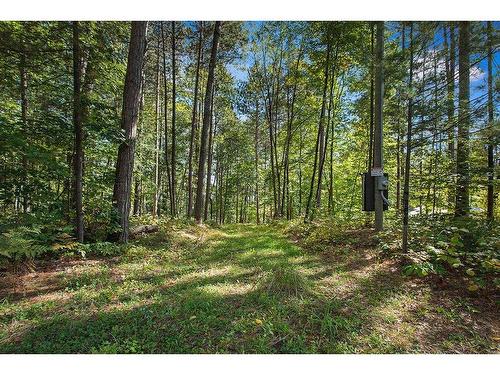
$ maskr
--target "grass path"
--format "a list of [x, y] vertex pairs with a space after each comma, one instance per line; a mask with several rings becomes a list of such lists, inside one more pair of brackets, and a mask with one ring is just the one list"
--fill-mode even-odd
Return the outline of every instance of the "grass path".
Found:
[[370, 242], [362, 239], [370, 233], [358, 233], [343, 244], [317, 252], [311, 252], [286, 238], [279, 227], [247, 225], [229, 225], [219, 229], [180, 226], [167, 228], [133, 242], [124, 254], [111, 259], [65, 260], [40, 267], [38, 271], [26, 274], [0, 276], [0, 352], [71, 353], [319, 353], [468, 352], [498, 352], [498, 309], [495, 303], [462, 296], [445, 287], [433, 288], [426, 281], [404, 277], [395, 261], [379, 259]]

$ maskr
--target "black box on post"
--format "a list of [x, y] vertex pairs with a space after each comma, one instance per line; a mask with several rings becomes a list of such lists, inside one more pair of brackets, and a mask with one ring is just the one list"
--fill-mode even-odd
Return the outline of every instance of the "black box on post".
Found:
[[[362, 173], [362, 184], [363, 204], [362, 211], [375, 211], [375, 204], [376, 182], [376, 177], [372, 176], [370, 172]], [[388, 200], [388, 189], [383, 190], [384, 197]], [[385, 210], [389, 209], [387, 204], [384, 200], [383, 205], [383, 209]], [[384, 177], [388, 178], [388, 174], [384, 173]]]

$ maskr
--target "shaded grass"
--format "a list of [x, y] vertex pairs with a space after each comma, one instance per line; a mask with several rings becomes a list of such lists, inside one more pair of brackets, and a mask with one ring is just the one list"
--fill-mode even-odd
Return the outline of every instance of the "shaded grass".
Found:
[[40, 270], [32, 274], [3, 276], [0, 280], [0, 352], [7, 353], [279, 353], [493, 352], [498, 349], [494, 340], [498, 327], [495, 306], [488, 310], [473, 299], [458, 299], [444, 291], [437, 291], [421, 281], [403, 277], [396, 264], [378, 259], [372, 247], [362, 246], [354, 239], [315, 249], [311, 252], [286, 238], [279, 227], [247, 225], [230, 225], [219, 228], [180, 226], [164, 226], [159, 232], [135, 240], [124, 254], [112, 260], [82, 261], [64, 264], [56, 270]]

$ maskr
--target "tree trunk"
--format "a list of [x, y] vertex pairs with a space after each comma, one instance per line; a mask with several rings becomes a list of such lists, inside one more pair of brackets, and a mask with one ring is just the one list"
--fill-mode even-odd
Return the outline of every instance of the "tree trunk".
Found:
[[171, 22], [172, 30], [172, 133], [171, 156], [171, 177], [172, 181], [171, 185], [172, 205], [172, 211], [171, 213], [173, 217], [177, 217], [176, 186], [176, 120], [176, 39], [175, 22], [173, 21]]
[[193, 104], [192, 115], [191, 127], [190, 142], [188, 160], [188, 193], [187, 216], [191, 217], [192, 213], [193, 199], [193, 189], [192, 185], [193, 175], [193, 164], [194, 144], [197, 125], [197, 116], [198, 96], [198, 92], [200, 69], [201, 55], [203, 35], [203, 30], [200, 24], [197, 54], [195, 81]]
[[458, 124], [457, 161], [457, 175], [456, 198], [455, 215], [459, 217], [468, 215], [469, 211], [469, 168], [469, 137], [470, 115], [469, 101], [470, 95], [470, 23], [462, 20], [459, 24], [459, 102], [458, 115], [459, 119]]
[[488, 153], [488, 180], [487, 203], [487, 217], [490, 221], [494, 219], [494, 207], [495, 203], [494, 188], [494, 157], [493, 153], [494, 141], [493, 131], [494, 123], [493, 90], [493, 71], [492, 73], [493, 57], [492, 22], [488, 20], [487, 24], [488, 46], [488, 108], [489, 138], [487, 153]]
[[158, 214], [158, 210], [160, 191], [160, 175], [159, 171], [160, 151], [160, 41], [158, 38], [157, 51], [156, 71], [155, 74], [156, 78], [155, 83], [155, 147], [155, 163], [154, 186], [154, 196], [152, 208], [152, 214], [153, 218], [157, 218]]
[[448, 206], [449, 208], [453, 207], [455, 194], [454, 190], [455, 186], [454, 182], [455, 178], [454, 177], [456, 172], [455, 149], [455, 105], [454, 101], [455, 91], [455, 46], [454, 25], [452, 21], [450, 28], [450, 44], [448, 49], [447, 34], [444, 35], [444, 44], [447, 51], [447, 57], [445, 60], [445, 65], [447, 80], [447, 117], [448, 123], [447, 125], [448, 141], [449, 172], [451, 180], [448, 191]]
[[370, 53], [371, 58], [370, 71], [370, 118], [369, 149], [368, 164], [367, 168], [369, 172], [373, 165], [373, 142], [374, 120], [374, 62], [375, 58], [374, 51], [374, 47], [375, 43], [374, 38], [374, 22], [370, 22], [371, 30], [371, 40], [370, 47], [371, 55]]
[[[384, 37], [384, 21], [378, 21], [377, 24], [376, 34], [375, 73], [375, 93], [374, 98], [375, 102], [374, 123], [374, 144], [373, 167], [383, 169], [383, 96], [384, 92], [383, 61]], [[377, 232], [383, 230], [383, 205], [382, 192], [375, 190], [375, 228]]]
[[408, 105], [407, 128], [406, 153], [405, 158], [404, 180], [403, 193], [403, 223], [402, 246], [404, 252], [408, 252], [408, 230], [409, 208], [409, 190], [410, 168], [411, 164], [412, 134], [413, 104], [412, 92], [413, 80], [413, 23], [410, 21], [410, 60], [409, 79], [408, 90], [409, 94]]
[[326, 105], [328, 86], [331, 45], [330, 40], [330, 30], [328, 30], [328, 38], [326, 55], [325, 66], [325, 71], [323, 88], [322, 101], [318, 130], [315, 148], [313, 170], [307, 203], [306, 208], [304, 221], [312, 220], [313, 216], [311, 209], [311, 205], [314, 189], [314, 184], [316, 176], [319, 155], [320, 149], [320, 143], [324, 133], [324, 121], [326, 109]]
[[79, 242], [83, 242], [84, 238], [83, 203], [82, 201], [83, 187], [83, 160], [84, 156], [83, 145], [82, 105], [81, 96], [82, 62], [79, 35], [79, 22], [74, 20], [72, 30], [73, 28], [73, 117], [75, 138], [74, 139], [74, 184], [73, 189], [76, 217], [75, 216], [76, 238]]
[[200, 151], [198, 167], [197, 180], [196, 200], [194, 212], [194, 216], [197, 223], [201, 223], [202, 219], [202, 214], [204, 199], [203, 191], [204, 185], [205, 171], [207, 156], [207, 139], [210, 123], [210, 108], [213, 88], [216, 59], [218, 45], [220, 33], [220, 21], [215, 21], [214, 30], [207, 82], [204, 101], [203, 125], [202, 127]]
[[256, 109], [255, 128], [255, 139], [254, 137], [255, 144], [254, 148], [255, 150], [255, 188], [256, 210], [256, 223], [260, 225], [259, 206], [259, 175], [258, 171], [259, 159], [258, 154], [259, 132], [259, 103], [258, 98], [256, 98], [255, 111]]
[[121, 127], [124, 133], [125, 139], [119, 146], [113, 196], [113, 205], [116, 210], [121, 229], [117, 239], [120, 242], [128, 242], [132, 172], [134, 164], [134, 157], [137, 127], [138, 111], [139, 107], [142, 82], [141, 78], [145, 51], [146, 42], [147, 22], [138, 22], [136, 21], [132, 23], [127, 66], [124, 89]]
[[214, 125], [214, 115], [213, 111], [214, 105], [214, 95], [215, 89], [212, 94], [210, 114], [210, 125], [209, 134], [208, 153], [207, 168], [206, 191], [206, 197], [204, 207], [204, 220], [206, 221], [208, 217], [208, 213], [209, 205], [211, 194], [211, 186], [212, 182], [211, 179], [212, 171], [213, 149], [213, 140], [215, 136], [216, 130], [216, 124]]
[[[24, 35], [21, 42], [22, 44], [22, 49], [20, 55], [20, 63], [19, 67], [20, 71], [20, 88], [21, 110], [21, 120], [23, 128], [22, 130], [25, 138], [25, 143], [22, 156], [22, 169], [21, 194], [23, 213], [27, 213], [30, 212], [29, 182], [28, 163], [27, 152], [26, 148], [29, 144], [28, 129], [28, 74], [26, 64], [27, 54], [25, 48], [25, 39]], [[71, 197], [69, 187], [68, 185], [68, 196]]]
[[163, 68], [163, 74], [164, 96], [164, 123], [165, 129], [164, 140], [165, 144], [164, 147], [165, 161], [167, 177], [167, 182], [168, 192], [170, 207], [170, 214], [172, 215], [173, 210], [172, 189], [171, 183], [170, 156], [168, 150], [168, 110], [167, 70], [166, 50], [165, 39], [165, 35], [163, 26], [163, 22], [160, 22], [162, 41]]

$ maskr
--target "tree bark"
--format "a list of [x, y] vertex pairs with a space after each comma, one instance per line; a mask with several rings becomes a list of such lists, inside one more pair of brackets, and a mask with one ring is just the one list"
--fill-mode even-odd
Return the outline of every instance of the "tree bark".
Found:
[[493, 60], [493, 52], [492, 29], [492, 21], [487, 21], [488, 53], [488, 110], [489, 136], [488, 149], [487, 147], [488, 159], [487, 167], [488, 173], [487, 209], [487, 218], [492, 221], [494, 218], [494, 207], [495, 203], [494, 186], [494, 157], [493, 153], [494, 143], [493, 131], [494, 123], [493, 90], [493, 74], [492, 70]]
[[158, 218], [158, 211], [160, 191], [160, 173], [159, 169], [160, 153], [160, 41], [158, 38], [157, 51], [157, 56], [155, 78], [155, 163], [154, 186], [154, 198], [152, 208], [152, 214], [153, 218]]
[[455, 215], [459, 217], [468, 215], [469, 211], [469, 178], [469, 145], [470, 105], [469, 101], [470, 97], [470, 23], [462, 20], [459, 24], [459, 86], [458, 131], [457, 154], [457, 177]]
[[409, 94], [408, 99], [407, 132], [404, 178], [403, 195], [403, 222], [402, 245], [403, 252], [408, 252], [408, 230], [409, 208], [409, 185], [411, 161], [412, 137], [413, 103], [412, 93], [413, 81], [413, 23], [410, 21], [410, 60], [409, 79], [408, 90]]
[[304, 221], [306, 222], [313, 219], [313, 215], [311, 209], [311, 205], [314, 189], [314, 182], [315, 182], [320, 149], [319, 149], [322, 136], [323, 138], [324, 128], [324, 121], [326, 109], [327, 94], [328, 88], [329, 72], [330, 54], [331, 50], [330, 39], [330, 32], [328, 29], [328, 38], [326, 55], [325, 66], [324, 82], [323, 87], [322, 102], [317, 136], [315, 148], [313, 170], [307, 203], [306, 208]]
[[76, 217], [75, 215], [76, 238], [79, 242], [83, 242], [84, 238], [83, 201], [82, 203], [83, 187], [83, 160], [84, 156], [83, 145], [82, 105], [81, 94], [82, 66], [82, 59], [80, 45], [80, 36], [79, 38], [80, 29], [78, 21], [74, 21], [72, 26], [73, 36], [73, 103], [74, 141], [74, 184], [73, 189]]
[[213, 140], [215, 136], [216, 130], [216, 123], [214, 126], [214, 115], [213, 111], [214, 105], [214, 97], [215, 89], [212, 94], [211, 105], [210, 114], [211, 112], [210, 126], [209, 133], [208, 154], [207, 167], [206, 190], [206, 198], [204, 204], [204, 220], [206, 221], [208, 217], [208, 213], [209, 205], [211, 194], [211, 188], [212, 180], [211, 182], [212, 171], [213, 149]]
[[121, 228], [117, 240], [124, 243], [128, 241], [132, 173], [134, 164], [134, 158], [137, 127], [138, 112], [142, 85], [142, 71], [146, 42], [147, 22], [139, 22], [132, 22], [128, 56], [127, 68], [124, 87], [121, 126], [124, 133], [125, 140], [119, 146], [116, 168], [115, 180], [113, 196], [113, 205], [116, 210], [118, 216], [119, 224]]
[[455, 46], [454, 25], [452, 21], [449, 27], [449, 33], [450, 43], [448, 46], [448, 38], [446, 34], [446, 29], [445, 27], [444, 44], [447, 53], [447, 57], [445, 60], [445, 65], [447, 81], [447, 120], [448, 148], [449, 168], [449, 172], [451, 180], [450, 186], [453, 187], [448, 189], [448, 206], [449, 208], [453, 207], [455, 194], [454, 190], [455, 186], [454, 181], [454, 176], [456, 172], [455, 149], [455, 107], [454, 99], [455, 93]]
[[171, 22], [172, 30], [172, 133], [171, 156], [171, 177], [172, 181], [171, 185], [172, 203], [172, 211], [171, 213], [173, 217], [177, 217], [176, 184], [176, 118], [176, 39], [175, 22], [173, 21]]
[[197, 223], [202, 223], [202, 212], [204, 204], [204, 196], [203, 194], [206, 162], [207, 158], [207, 139], [210, 123], [210, 108], [213, 89], [214, 77], [217, 51], [220, 34], [220, 21], [216, 21], [214, 27], [213, 37], [207, 82], [204, 101], [203, 123], [201, 137], [200, 151], [198, 167], [197, 180], [196, 200], [194, 212], [194, 216]]
[[192, 213], [193, 199], [193, 189], [192, 185], [193, 175], [193, 163], [194, 145], [197, 123], [198, 90], [199, 82], [200, 69], [201, 55], [203, 35], [203, 30], [200, 25], [199, 36], [197, 51], [197, 58], [195, 78], [195, 82], [193, 103], [192, 116], [191, 127], [190, 142], [188, 160], [188, 193], [187, 216], [191, 217]]
[[168, 149], [168, 109], [167, 70], [166, 50], [165, 41], [165, 35], [163, 26], [163, 22], [160, 23], [162, 42], [163, 66], [163, 73], [164, 95], [164, 127], [165, 125], [164, 133], [165, 131], [164, 137], [165, 141], [164, 149], [165, 161], [167, 177], [167, 183], [169, 200], [170, 206], [170, 213], [172, 216], [173, 208], [172, 191], [171, 180], [170, 157]]
[[256, 223], [260, 225], [259, 206], [259, 175], [258, 171], [259, 161], [258, 151], [259, 135], [259, 102], [257, 97], [255, 103], [255, 131], [254, 140], [255, 146], [254, 144], [255, 156], [255, 188], [256, 210]]
[[[20, 79], [21, 119], [23, 129], [23, 133], [25, 137], [25, 143], [22, 156], [22, 169], [21, 194], [23, 213], [27, 213], [30, 212], [29, 182], [28, 163], [27, 152], [26, 148], [29, 143], [28, 128], [28, 110], [29, 106], [28, 99], [28, 74], [26, 64], [27, 54], [25, 46], [25, 36], [23, 36], [21, 41], [22, 45], [20, 56], [20, 63], [19, 67]], [[69, 187], [68, 185], [68, 197], [71, 197]]]

